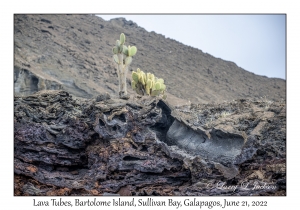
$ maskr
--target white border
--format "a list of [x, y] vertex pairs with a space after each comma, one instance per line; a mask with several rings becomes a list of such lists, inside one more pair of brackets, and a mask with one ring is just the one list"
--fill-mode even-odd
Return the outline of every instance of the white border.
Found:
[[[33, 205], [33, 197], [14, 197], [13, 194], [13, 72], [13, 14], [18, 13], [125, 13], [232, 13], [287, 13], [287, 19], [287, 100], [288, 104], [287, 111], [287, 140], [288, 175], [287, 186], [287, 197], [230, 197], [227, 199], [236, 200], [267, 200], [269, 205], [266, 209], [282, 208], [298, 206], [298, 194], [299, 180], [297, 180], [298, 171], [298, 159], [295, 155], [298, 151], [297, 145], [300, 139], [296, 139], [298, 127], [298, 105], [297, 101], [299, 94], [297, 85], [299, 82], [299, 44], [299, 13], [297, 1], [273, 1], [269, 0], [265, 1], [260, 0], [242, 1], [238, 0], [232, 1], [219, 0], [203, 1], [193, 1], [187, 0], [183, 2], [154, 0], [146, 2], [138, 0], [124, 1], [119, 1], [115, 0], [110, 2], [106, 1], [61, 1], [55, 0], [51, 1], [38, 1], [29, 0], [27, 1], [8, 1], [1, 6], [1, 61], [1, 68], [0, 73], [1, 83], [1, 132], [2, 130], [0, 161], [1, 159], [1, 176], [0, 187], [1, 199], [0, 204], [2, 209], [12, 209], [19, 208], [32, 209]], [[204, 200], [223, 200], [223, 197], [205, 197]], [[77, 197], [65, 197], [65, 199], [73, 200]], [[179, 200], [183, 200], [185, 197], [175, 197]], [[52, 209], [52, 207], [40, 207], [38, 208]], [[47, 200], [56, 197], [43, 197]], [[41, 196], [37, 199], [44, 199]], [[97, 207], [102, 209], [106, 208]]]

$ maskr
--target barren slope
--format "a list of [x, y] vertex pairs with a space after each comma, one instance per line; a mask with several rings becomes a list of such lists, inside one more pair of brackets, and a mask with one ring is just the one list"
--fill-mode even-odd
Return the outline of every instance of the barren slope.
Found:
[[[149, 32], [132, 22], [121, 18], [107, 21], [92, 15], [15, 15], [14, 20], [15, 33], [14, 42], [15, 53], [14, 74], [15, 94], [27, 95], [43, 89], [63, 89], [79, 97], [91, 98], [102, 92], [106, 92], [117, 95], [118, 87], [116, 68], [111, 58], [112, 54], [111, 50], [120, 33], [125, 33], [128, 45], [135, 45], [138, 49], [137, 55], [133, 59], [131, 70], [136, 70], [138, 67], [147, 72], [153, 72], [156, 76], [164, 78], [171, 101], [181, 103], [179, 98], [196, 103], [221, 102], [241, 98], [266, 97], [272, 100], [285, 99], [285, 80], [265, 77], [256, 75], [238, 67], [235, 63], [216, 58], [195, 48], [187, 46], [174, 40], [167, 38], [154, 32]], [[128, 74], [128, 84], [130, 81], [130, 74]]]

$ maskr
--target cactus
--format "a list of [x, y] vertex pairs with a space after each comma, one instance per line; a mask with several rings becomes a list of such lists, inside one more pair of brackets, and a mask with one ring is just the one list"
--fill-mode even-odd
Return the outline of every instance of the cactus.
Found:
[[138, 73], [133, 71], [132, 74], [132, 78], [134, 82], [135, 80], [135, 83], [138, 83], [139, 79], [139, 77]]
[[[128, 98], [126, 83], [126, 77], [128, 70], [129, 65], [132, 63], [132, 58], [137, 52], [137, 48], [134, 46], [128, 46], [124, 45], [126, 38], [123, 32], [120, 35], [120, 39], [116, 41], [115, 45], [112, 49], [113, 55], [113, 60], [117, 65], [117, 71], [119, 83], [119, 96], [124, 99]], [[136, 72], [134, 70], [132, 73], [132, 78], [131, 85], [132, 89], [136, 91], [137, 93], [141, 95], [158, 96], [162, 94], [164, 99], [166, 98], [166, 95], [164, 94], [166, 87], [163, 79], [155, 77], [154, 74], [149, 73], [145, 73], [138, 68]]]
[[136, 72], [134, 70], [132, 73], [132, 80], [131, 85], [132, 87], [138, 94], [143, 95], [157, 96], [162, 94], [164, 99], [166, 98], [166, 95], [164, 93], [166, 89], [166, 87], [163, 79], [155, 77], [154, 74], [148, 73], [145, 74], [145, 73], [138, 68]]
[[122, 44], [122, 46], [125, 42], [125, 35], [122, 33], [121, 32], [120, 39], [120, 44]]
[[115, 62], [115, 63], [119, 64], [119, 59], [117, 55], [114, 55], [113, 58]]
[[[116, 40], [116, 45], [112, 48], [113, 56], [113, 60], [117, 65], [117, 71], [119, 83], [119, 94], [120, 98], [128, 98], [126, 83], [126, 77], [128, 70], [129, 65], [132, 63], [132, 56], [136, 55], [137, 49], [135, 46], [128, 46], [128, 48], [125, 44], [124, 46], [126, 38], [124, 33], [120, 33], [120, 40]], [[136, 85], [135, 83], [134, 86]]]

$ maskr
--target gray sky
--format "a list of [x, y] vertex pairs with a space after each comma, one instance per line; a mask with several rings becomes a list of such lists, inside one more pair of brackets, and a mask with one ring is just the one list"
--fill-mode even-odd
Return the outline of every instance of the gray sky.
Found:
[[199, 49], [216, 57], [226, 60], [234, 62], [242, 68], [253, 73], [266, 76], [286, 79], [285, 75], [286, 71], [286, 17], [285, 15], [97, 15], [106, 20], [118, 17], [123, 17], [136, 23], [148, 31], [154, 31], [157, 33], [176, 40], [182, 43]]

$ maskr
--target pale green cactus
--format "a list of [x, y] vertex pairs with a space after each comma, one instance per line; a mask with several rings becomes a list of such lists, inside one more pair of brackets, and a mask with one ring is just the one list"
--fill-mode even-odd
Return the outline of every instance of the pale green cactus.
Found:
[[134, 83], [138, 83], [139, 79], [139, 74], [138, 73], [133, 71], [132, 74], [132, 79], [136, 82]]
[[147, 87], [151, 89], [153, 86], [153, 82], [151, 80], [147, 80], [146, 88]]
[[143, 95], [157, 96], [162, 94], [164, 99], [166, 98], [166, 95], [164, 93], [166, 89], [166, 87], [164, 83], [164, 80], [160, 78], [157, 78], [153, 75], [155, 74], [147, 73], [146, 74], [138, 68], [136, 72], [134, 70], [132, 73], [132, 83], [131, 83], [133, 90], [135, 90], [138, 94]]
[[136, 54], [137, 50], [138, 49], [134, 46], [130, 47], [132, 46], [128, 46], [128, 56], [134, 56]]
[[134, 91], [136, 88], [136, 84], [137, 84], [133, 79], [131, 82], [131, 86]]
[[127, 46], [124, 45], [123, 48], [123, 54], [127, 56], [128, 56], [128, 50]]
[[124, 33], [121, 33], [120, 38], [120, 44], [124, 45], [123, 44], [125, 43], [125, 37]]
[[115, 63], [119, 64], [119, 60], [117, 55], [114, 55], [113, 58], [115, 62]]
[[118, 53], [118, 47], [114, 46], [116, 47], [113, 47], [113, 53], [116, 54]]
[[132, 61], [132, 57], [127, 57], [125, 60], [125, 65], [129, 66], [130, 65]]
[[[117, 65], [117, 71], [119, 83], [119, 94], [120, 98], [128, 98], [126, 83], [126, 77], [128, 70], [129, 65], [132, 63], [132, 56], [136, 55], [137, 49], [135, 46], [128, 46], [124, 45], [126, 38], [124, 33], [120, 33], [120, 40], [116, 40], [116, 45], [112, 48], [113, 56], [113, 60]], [[134, 85], [132, 84], [132, 86], [136, 86]]]

